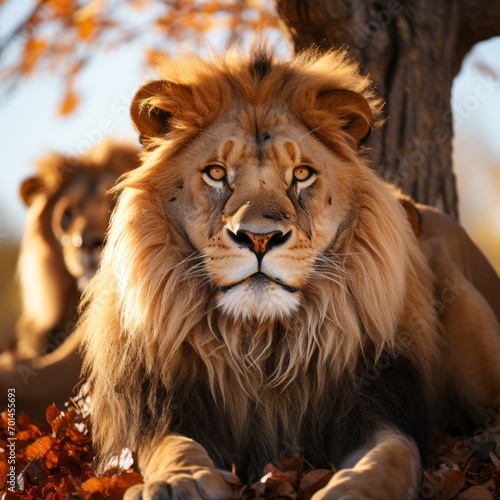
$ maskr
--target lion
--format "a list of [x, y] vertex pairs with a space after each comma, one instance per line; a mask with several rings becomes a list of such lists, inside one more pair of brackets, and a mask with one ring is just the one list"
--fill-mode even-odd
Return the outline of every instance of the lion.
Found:
[[58, 153], [49, 153], [40, 159], [36, 165], [37, 174], [24, 180], [20, 187], [20, 196], [28, 208], [27, 220], [21, 245], [18, 272], [20, 279], [22, 302], [22, 313], [19, 321], [17, 349], [21, 356], [31, 357], [53, 351], [73, 331], [76, 318], [75, 314], [81, 294], [96, 271], [99, 263], [104, 239], [114, 201], [112, 194], [107, 194], [121, 174], [138, 166], [138, 149], [132, 145], [106, 141], [79, 157], [72, 157]]
[[35, 175], [24, 180], [20, 187], [21, 198], [29, 209], [21, 245], [18, 266], [22, 303], [22, 311], [17, 326], [17, 340], [14, 352], [4, 354], [2, 361], [2, 378], [13, 379], [8, 382], [18, 390], [18, 410], [22, 407], [33, 415], [44, 414], [46, 406], [54, 400], [61, 403], [69, 398], [72, 388], [78, 381], [81, 363], [78, 353], [79, 340], [72, 337], [77, 318], [77, 309], [82, 291], [95, 273], [100, 260], [103, 242], [114, 203], [113, 195], [108, 193], [120, 175], [138, 166], [138, 148], [134, 145], [107, 140], [79, 157], [49, 152], [37, 162]]
[[[432, 432], [439, 421], [436, 403], [457, 403], [452, 412], [477, 426], [500, 401], [500, 371], [494, 360], [500, 353], [499, 324], [488, 301], [470, 281], [453, 300], [446, 294], [441, 311], [436, 306], [441, 286], [437, 280], [454, 276], [453, 255], [432, 256], [443, 228], [458, 232], [452, 221], [405, 198], [371, 171], [363, 145], [379, 120], [381, 104], [357, 66], [338, 50], [322, 54], [311, 49], [289, 59], [282, 59], [264, 42], [255, 42], [247, 56], [234, 51], [206, 60], [196, 56], [159, 61], [159, 79], [141, 87], [132, 101], [131, 116], [144, 148], [141, 167], [126, 174], [115, 190], [120, 193], [99, 270], [83, 295], [84, 312], [77, 328], [84, 341], [84, 373], [90, 382], [93, 404], [93, 437], [103, 464], [125, 446], [135, 452], [145, 483], [129, 489], [125, 498], [223, 499], [238, 496], [239, 481], [257, 480], [264, 465], [286, 453], [299, 453], [313, 466], [339, 469], [314, 499], [332, 498], [393, 499], [413, 498], [417, 493], [422, 467], [429, 455]], [[465, 323], [447, 330], [449, 308], [464, 304], [475, 322], [474, 306], [464, 299], [472, 292], [487, 314], [483, 324]], [[467, 360], [470, 378], [452, 369], [458, 365], [446, 362], [446, 353], [473, 350], [478, 338], [491, 349]], [[493, 271], [485, 268], [484, 282], [498, 283]], [[443, 276], [436, 276], [440, 258], [446, 261]]]

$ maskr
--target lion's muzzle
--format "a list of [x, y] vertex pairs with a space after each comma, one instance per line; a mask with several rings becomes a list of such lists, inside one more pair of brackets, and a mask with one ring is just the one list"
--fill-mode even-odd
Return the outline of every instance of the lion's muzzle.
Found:
[[262, 234], [260, 233], [256, 233], [243, 229], [238, 230], [236, 234], [228, 229], [228, 236], [236, 243], [248, 248], [256, 255], [259, 262], [261, 261], [265, 253], [272, 248], [285, 244], [290, 239], [291, 231], [289, 231], [284, 234], [282, 231], [278, 230]]

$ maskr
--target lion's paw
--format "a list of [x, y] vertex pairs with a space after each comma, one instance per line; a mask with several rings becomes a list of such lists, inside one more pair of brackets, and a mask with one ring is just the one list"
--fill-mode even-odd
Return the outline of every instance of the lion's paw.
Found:
[[330, 490], [324, 489], [326, 490], [321, 490], [314, 494], [311, 498], [311, 500], [365, 500], [365, 497], [352, 492], [350, 493], [341, 492], [337, 492], [334, 490]]
[[237, 477], [227, 471], [202, 469], [192, 474], [193, 475], [182, 473], [169, 476], [165, 481], [158, 481], [148, 482], [144, 484], [136, 485], [128, 489], [124, 497], [125, 500], [216, 500], [233, 499], [239, 497], [240, 483]]

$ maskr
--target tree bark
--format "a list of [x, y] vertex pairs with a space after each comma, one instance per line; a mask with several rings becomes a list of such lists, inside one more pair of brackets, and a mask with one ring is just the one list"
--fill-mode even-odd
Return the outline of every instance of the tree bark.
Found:
[[368, 74], [374, 83], [377, 93], [386, 100], [384, 111], [387, 122], [373, 134], [369, 144], [372, 149], [373, 168], [389, 181], [394, 182], [419, 202], [437, 206], [458, 218], [457, 196], [451, 158], [452, 122], [450, 100], [452, 81], [459, 69], [464, 56], [475, 43], [500, 33], [500, 3], [479, 0], [275, 0], [277, 11], [297, 51], [316, 43], [320, 48], [343, 47], [360, 62], [363, 73]]

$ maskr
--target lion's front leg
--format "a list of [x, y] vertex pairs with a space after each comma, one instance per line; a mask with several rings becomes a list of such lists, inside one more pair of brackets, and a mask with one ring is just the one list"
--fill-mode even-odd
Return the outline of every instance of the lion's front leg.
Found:
[[[335, 474], [327, 486], [313, 496], [313, 500], [353, 499], [360, 500], [409, 500], [416, 497], [421, 473], [420, 457], [418, 449], [412, 440], [396, 430], [385, 429], [376, 433], [372, 442], [367, 446], [353, 454], [346, 462], [346, 467]], [[351, 466], [351, 462], [356, 462]]]
[[154, 450], [145, 450], [138, 459], [144, 476], [144, 484], [134, 486], [127, 491], [124, 499], [129, 500], [161, 500], [165, 499], [180, 500], [202, 499], [209, 500], [230, 499], [238, 492], [240, 483], [237, 477], [227, 471], [217, 469], [203, 447], [191, 439], [177, 434], [170, 434], [164, 438]]

